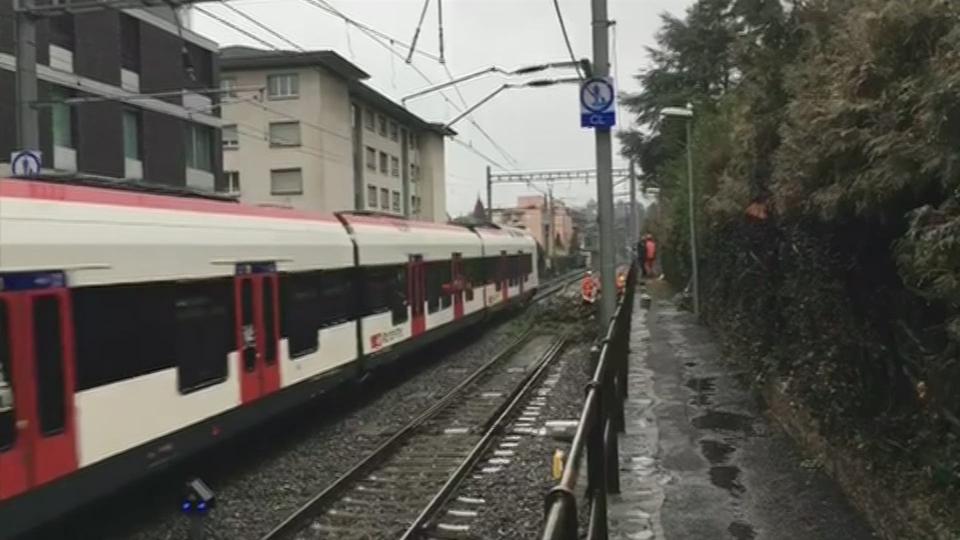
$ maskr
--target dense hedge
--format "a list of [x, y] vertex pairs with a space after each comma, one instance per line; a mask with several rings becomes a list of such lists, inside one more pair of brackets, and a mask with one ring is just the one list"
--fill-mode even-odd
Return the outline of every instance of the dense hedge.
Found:
[[[689, 277], [686, 173], [683, 140], [675, 128], [655, 120], [650, 108], [687, 99], [695, 104], [694, 150], [704, 317], [760, 377], [777, 376], [816, 411], [825, 431], [870, 449], [893, 466], [911, 467], [948, 493], [960, 493], [960, 147], [960, 3], [941, 0], [800, 0], [785, 9], [779, 0], [699, 0], [684, 19], [665, 18], [653, 69], [640, 74], [641, 83], [656, 82], [626, 101], [650, 130], [624, 135], [624, 153], [643, 163], [646, 181], [661, 186], [661, 219], [648, 221], [648, 228], [662, 239], [665, 272], [674, 283], [685, 284]], [[706, 58], [726, 58], [727, 74], [699, 86], [710, 91], [675, 90], [690, 82], [690, 68]], [[706, 36], [725, 28], [729, 38], [691, 44], [690, 35], [698, 35], [705, 13], [719, 14]]]

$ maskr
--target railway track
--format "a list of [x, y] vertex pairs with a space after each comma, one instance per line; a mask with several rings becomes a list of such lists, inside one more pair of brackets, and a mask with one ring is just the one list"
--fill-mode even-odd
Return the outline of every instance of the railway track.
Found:
[[[560, 354], [566, 342], [563, 338], [528, 333], [474, 372], [427, 410], [404, 427], [373, 452], [265, 535], [262, 540], [319, 539], [356, 540], [439, 537], [425, 531], [425, 525], [434, 522], [434, 513], [446, 503], [464, 477], [469, 474], [547, 368]], [[465, 497], [461, 503], [467, 507], [477, 502]]]

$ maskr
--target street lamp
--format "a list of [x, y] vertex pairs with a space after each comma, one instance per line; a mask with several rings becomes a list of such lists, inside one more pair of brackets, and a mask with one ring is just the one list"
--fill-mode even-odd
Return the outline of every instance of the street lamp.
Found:
[[475, 71], [457, 78], [453, 78], [449, 81], [428, 87], [405, 96], [401, 98], [401, 102], [405, 107], [407, 101], [473, 79], [492, 73], [497, 73], [508, 76], [527, 75], [547, 70], [553, 68], [564, 68], [579, 67], [585, 72], [589, 73], [589, 61], [583, 59], [577, 62], [569, 61], [550, 62], [525, 66], [509, 70], [494, 66]]
[[521, 83], [505, 83], [482, 99], [462, 112], [444, 126], [444, 129], [449, 128], [456, 123], [487, 102], [491, 100], [504, 90], [517, 88], [544, 87], [568, 83], [581, 83], [580, 78], [576, 77], [568, 77], [570, 78], [550, 79], [537, 79], [531, 80]]
[[688, 194], [692, 267], [692, 285], [693, 309], [695, 316], [699, 317], [700, 311], [699, 279], [695, 220], [694, 186], [693, 177], [692, 142], [692, 122], [694, 115], [692, 104], [688, 103], [685, 108], [675, 107], [669, 107], [662, 109], [660, 115], [661, 119], [670, 118], [681, 118], [685, 120], [688, 179]]

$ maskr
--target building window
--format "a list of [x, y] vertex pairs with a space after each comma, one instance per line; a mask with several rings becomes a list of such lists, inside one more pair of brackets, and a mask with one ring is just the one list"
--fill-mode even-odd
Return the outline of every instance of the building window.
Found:
[[301, 145], [300, 122], [271, 122], [269, 125], [269, 131], [270, 145], [273, 147], [293, 147]]
[[141, 160], [141, 146], [140, 141], [141, 123], [140, 114], [136, 111], [127, 109], [123, 111], [124, 155], [126, 159], [137, 160]]
[[410, 180], [415, 182], [418, 178], [418, 170], [417, 165], [413, 164], [409, 164], [410, 174]]
[[379, 157], [380, 168], [380, 172], [384, 174], [388, 174], [388, 155], [384, 152], [380, 152]]
[[367, 189], [367, 206], [370, 208], [377, 208], [377, 190], [376, 186], [368, 184]]
[[358, 111], [357, 106], [351, 103], [350, 110], [350, 118], [351, 128], [357, 128], [357, 112]]
[[271, 170], [271, 195], [298, 195], [303, 193], [302, 172], [300, 168], [291, 168], [289, 169], [275, 169]]
[[222, 192], [229, 194], [236, 195], [240, 195], [240, 175], [239, 171], [224, 171], [225, 184], [222, 188]]
[[378, 115], [378, 123], [379, 129], [378, 131], [380, 135], [386, 137], [387, 135], [387, 121], [386, 117], [382, 115]]
[[411, 200], [411, 204], [412, 208], [411, 210], [413, 214], [421, 214], [421, 197], [414, 195]]
[[239, 148], [238, 128], [236, 124], [224, 125], [221, 130], [222, 136], [222, 144], [224, 149], [234, 149]]
[[128, 15], [122, 15], [120, 23], [120, 41], [121, 67], [130, 71], [140, 73], [140, 21]]
[[399, 177], [399, 158], [391, 156], [390, 163], [391, 175], [395, 177]]
[[74, 142], [73, 138], [74, 128], [74, 114], [73, 107], [66, 103], [61, 103], [71, 97], [70, 91], [62, 87], [54, 86], [50, 90], [51, 101], [56, 102], [51, 108], [51, 112], [53, 139], [54, 145], [69, 148], [74, 148]]
[[365, 151], [366, 157], [366, 165], [367, 169], [376, 170], [377, 165], [376, 162], [377, 157], [375, 148], [370, 147], [366, 147]]
[[401, 212], [400, 206], [401, 194], [397, 191], [392, 191], [392, 208], [394, 212]]
[[386, 188], [380, 188], [380, 205], [381, 209], [385, 210], [389, 210], [389, 190]]
[[375, 130], [375, 116], [374, 112], [370, 109], [365, 109], [365, 126], [367, 130], [371, 131], [371, 132]]
[[419, 140], [418, 135], [414, 133], [410, 133], [409, 140], [409, 147], [412, 149], [417, 149], [419, 145]]
[[297, 98], [299, 95], [299, 78], [297, 73], [291, 74], [282, 74], [270, 75], [267, 77], [268, 99], [286, 99]]
[[224, 91], [220, 97], [224, 97], [237, 98], [236, 90], [237, 84], [236, 78], [232, 77], [222, 77], [220, 83], [220, 88]]
[[75, 46], [75, 42], [74, 19], [73, 15], [68, 14], [55, 17], [49, 18], [49, 43], [68, 50], [74, 50]]
[[193, 124], [187, 124], [186, 129], [185, 141], [186, 147], [186, 167], [211, 172], [212, 168], [212, 131], [209, 127]]
[[399, 135], [398, 124], [392, 120], [389, 125], [389, 136], [392, 141], [398, 141]]

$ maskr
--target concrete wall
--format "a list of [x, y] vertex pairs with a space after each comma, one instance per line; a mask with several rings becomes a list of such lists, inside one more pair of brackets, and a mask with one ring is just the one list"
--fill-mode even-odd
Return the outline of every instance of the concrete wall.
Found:
[[431, 132], [421, 132], [419, 139], [419, 147], [421, 163], [421, 177], [418, 188], [422, 199], [422, 212], [420, 218], [428, 221], [447, 222], [446, 208], [445, 155], [444, 136]]

